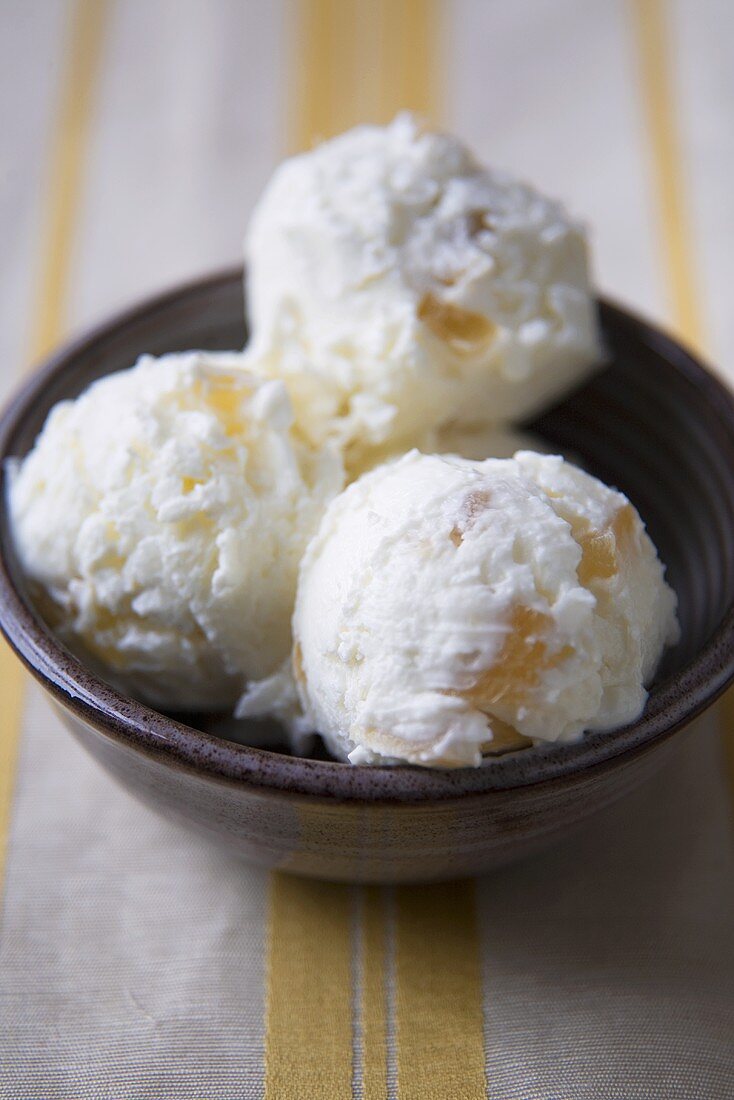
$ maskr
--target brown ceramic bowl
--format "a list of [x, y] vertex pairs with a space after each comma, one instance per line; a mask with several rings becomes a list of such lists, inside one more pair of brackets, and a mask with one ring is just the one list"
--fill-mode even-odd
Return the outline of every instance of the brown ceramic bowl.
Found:
[[[638, 783], [665, 760], [679, 732], [727, 686], [734, 673], [734, 406], [729, 393], [688, 353], [668, 337], [617, 307], [601, 302], [601, 316], [612, 364], [576, 393], [530, 426], [557, 447], [580, 455], [590, 470], [626, 492], [644, 516], [679, 597], [682, 641], [665, 659], [640, 721], [611, 733], [588, 735], [578, 744], [535, 748], [504, 756], [478, 769], [444, 771], [399, 767], [355, 767], [326, 760], [301, 759], [228, 741], [150, 709], [110, 688], [73, 657], [49, 630], [30, 604], [13, 550], [5, 511], [0, 516], [0, 625], [19, 656], [47, 690], [69, 728], [106, 769], [146, 803], [230, 845], [251, 861], [330, 879], [397, 882], [436, 879], [481, 872], [546, 845]], [[78, 394], [92, 379], [130, 365], [141, 352], [160, 353], [194, 347], [223, 350], [244, 344], [242, 273], [237, 269], [188, 285], [137, 307], [61, 351], [23, 387], [0, 421], [0, 459], [27, 453], [55, 401]]]

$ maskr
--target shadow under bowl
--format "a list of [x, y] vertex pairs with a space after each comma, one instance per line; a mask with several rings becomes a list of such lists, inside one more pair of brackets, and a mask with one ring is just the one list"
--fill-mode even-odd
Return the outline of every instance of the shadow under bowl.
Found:
[[[71, 731], [111, 774], [147, 804], [237, 849], [247, 860], [297, 873], [338, 880], [393, 882], [432, 880], [482, 872], [549, 844], [650, 775], [668, 755], [677, 733], [720, 694], [734, 676], [734, 404], [728, 391], [674, 340], [618, 307], [600, 302], [601, 320], [610, 358], [609, 367], [529, 426], [561, 451], [577, 453], [591, 472], [624, 491], [638, 508], [668, 568], [668, 578], [678, 594], [682, 639], [665, 657], [641, 719], [612, 733], [590, 734], [576, 744], [539, 747], [498, 758], [477, 769], [446, 771], [401, 767], [356, 767], [326, 760], [302, 759], [233, 742], [152, 710], [108, 686], [65, 649], [35, 611], [14, 554], [6, 510], [0, 510], [0, 626], [15, 651], [48, 692]], [[138, 306], [63, 349], [23, 387], [0, 420], [0, 461], [15, 456], [27, 453], [55, 402], [79, 394], [94, 378], [130, 366], [143, 351], [155, 354], [191, 348], [226, 349], [244, 345], [242, 270], [236, 269], [189, 284]]]

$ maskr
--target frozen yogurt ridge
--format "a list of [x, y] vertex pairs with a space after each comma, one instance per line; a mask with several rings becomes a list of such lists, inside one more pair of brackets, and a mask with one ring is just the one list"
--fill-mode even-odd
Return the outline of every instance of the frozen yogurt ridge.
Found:
[[400, 115], [387, 127], [361, 126], [279, 166], [253, 214], [246, 245], [251, 370], [286, 380], [302, 430], [317, 444], [334, 438], [345, 447], [349, 468], [364, 469], [371, 449], [406, 450], [442, 424], [509, 423], [531, 416], [578, 381], [601, 360], [596, 308], [590, 281], [585, 234], [560, 206], [529, 187], [482, 167], [456, 138], [424, 129], [411, 115]]
[[[480, 764], [483, 753], [515, 749], [535, 742], [576, 740], [584, 731], [612, 729], [638, 718], [664, 647], [677, 639], [676, 599], [638, 514], [625, 497], [559, 457], [520, 451], [514, 458], [480, 462], [410, 453], [365, 475], [332, 501], [302, 563], [294, 619], [293, 675], [304, 716], [292, 720], [295, 731], [318, 729], [336, 758], [367, 764], [407, 762], [420, 765], [452, 767]], [[256, 686], [251, 698], [269, 698], [270, 710], [289, 706], [287, 677]]]
[[286, 658], [291, 646], [290, 627], [299, 559], [329, 500], [343, 485], [341, 462], [328, 449], [316, 454], [293, 426], [291, 406], [283, 383], [253, 378], [242, 369], [242, 355], [193, 352], [141, 359], [135, 367], [102, 378], [75, 400], [61, 402], [52, 411], [31, 453], [15, 468], [8, 497], [18, 553], [47, 619], [70, 648], [122, 689], [155, 706], [174, 710], [230, 708], [250, 678], [268, 675]]

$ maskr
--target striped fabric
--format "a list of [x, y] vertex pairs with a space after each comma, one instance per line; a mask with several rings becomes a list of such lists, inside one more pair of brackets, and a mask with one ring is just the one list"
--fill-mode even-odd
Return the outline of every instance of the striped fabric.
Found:
[[[4, 647], [0, 651], [0, 1097], [9, 1100], [252, 1100], [383, 1100], [638, 1100], [727, 1100], [734, 1095], [734, 935], [734, 706], [728, 701], [683, 738], [676, 758], [653, 781], [549, 854], [482, 880], [394, 890], [306, 882], [253, 869], [155, 817], [118, 788], [78, 749]], [[10, 0], [0, 7], [0, 224], [0, 348], [5, 392], [18, 380], [15, 365], [35, 361], [65, 334], [162, 285], [237, 258], [246, 215], [278, 157], [362, 119], [387, 120], [398, 106], [414, 107], [465, 136], [481, 155], [560, 196], [593, 227], [599, 283], [604, 290], [669, 324], [725, 367], [734, 360], [734, 323], [731, 308], [734, 148], [734, 16], [727, 0], [496, 0]]]

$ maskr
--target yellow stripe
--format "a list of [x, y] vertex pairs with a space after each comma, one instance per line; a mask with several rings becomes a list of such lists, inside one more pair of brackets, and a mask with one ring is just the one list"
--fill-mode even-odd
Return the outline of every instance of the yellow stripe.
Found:
[[396, 893], [396, 933], [395, 946], [397, 1069], [399, 1100], [485, 1100], [486, 1091], [483, 1027], [481, 965], [474, 882], [457, 883], [401, 888]]
[[387, 1003], [386, 970], [387, 947], [385, 902], [384, 891], [378, 887], [365, 887], [364, 892], [364, 904], [362, 918], [362, 1077], [364, 1100], [384, 1100], [387, 1095]]
[[[352, 912], [350, 891], [343, 886], [310, 882], [275, 873], [272, 877], [269, 925], [265, 1067], [267, 1100], [296, 1100], [308, 1096], [331, 1098], [352, 1096], [353, 1054], [352, 955]], [[287, 130], [289, 152], [297, 152], [350, 126], [358, 109], [358, 49], [367, 39], [359, 33], [363, 5], [357, 0], [295, 0], [290, 9], [290, 71], [294, 83], [289, 92]]]
[[389, 121], [399, 109], [409, 109], [417, 112], [435, 123], [439, 120], [439, 107], [442, 97], [442, 68], [440, 55], [441, 31], [441, 0], [379, 0], [381, 23], [381, 69], [380, 94], [376, 120], [383, 123]]
[[288, 123], [288, 147], [299, 152], [360, 122], [387, 122], [399, 109], [408, 108], [436, 121], [440, 86], [438, 48], [441, 36], [439, 28], [441, 9], [440, 0], [296, 0], [292, 10], [290, 57], [295, 80]]
[[352, 1097], [352, 890], [347, 886], [300, 879], [276, 872], [271, 879], [268, 956], [266, 1026], [266, 1100], [302, 1100], [312, 1097], [322, 1100], [339, 1100]]
[[[288, 126], [289, 150], [302, 150], [361, 121], [387, 122], [402, 107], [414, 110], [437, 122], [439, 93], [440, 0], [295, 0], [291, 13], [293, 87]], [[473, 885], [399, 891], [398, 912], [398, 966], [395, 978], [399, 1032], [398, 1069], [401, 1100], [484, 1096], [484, 1062], [480, 966]], [[337, 887], [321, 887], [276, 877], [272, 895], [266, 1074], [269, 1097], [336, 1095], [351, 1075], [351, 1036], [345, 1031], [352, 978], [346, 952], [351, 941], [349, 905]], [[365, 1100], [383, 1099], [387, 1093], [386, 915], [380, 890], [367, 888], [362, 913], [362, 1087]], [[317, 1005], [329, 1012], [314, 1028], [310, 1022], [322, 1015]], [[330, 925], [327, 933], [322, 924], [328, 905]], [[328, 1036], [328, 1051], [318, 1045]], [[293, 1018], [303, 1022], [293, 1031]]]
[[695, 277], [695, 267], [684, 184], [683, 160], [675, 110], [670, 52], [670, 36], [664, 0], [630, 0], [639, 60], [643, 99], [650, 147], [655, 188], [655, 206], [658, 213], [667, 281], [673, 321], [681, 337], [694, 347], [702, 347], [702, 324]]
[[295, 86], [290, 100], [289, 145], [293, 151], [308, 148], [318, 141], [332, 136], [352, 123], [354, 77], [357, 44], [353, 35], [360, 0], [295, 0], [293, 17], [294, 28], [292, 58]]
[[[48, 352], [61, 337], [66, 303], [67, 282], [77, 218], [85, 149], [91, 114], [95, 78], [100, 57], [105, 8], [105, 0], [78, 0], [74, 8], [58, 117], [48, 166], [46, 210], [42, 243], [42, 266], [33, 317], [34, 329], [31, 345], [31, 359], [36, 360]], [[0, 896], [2, 892], [16, 767], [22, 721], [25, 675], [4, 641], [0, 640], [0, 683], [2, 687], [2, 706], [0, 710]]]
[[[703, 334], [695, 273], [696, 269], [683, 180], [683, 159], [676, 119], [670, 30], [663, 0], [630, 0], [630, 10], [633, 17], [642, 83], [642, 92], [653, 159], [656, 204], [660, 211], [660, 222], [674, 323], [681, 336], [694, 348], [703, 349]], [[731, 793], [734, 799], [734, 689], [731, 689], [719, 704], [720, 729], [726, 772]]]
[[106, 8], [106, 0], [77, 0], [74, 7], [66, 75], [63, 83], [50, 160], [47, 208], [43, 236], [43, 261], [32, 343], [32, 358], [36, 359], [48, 353], [62, 337], [67, 301], [68, 279], [78, 218], [87, 143], [94, 102], [94, 89], [101, 57]]
[[5, 863], [9, 837], [10, 821], [24, 698], [25, 678], [22, 668], [4, 639], [0, 639], [0, 684], [2, 688], [2, 705], [0, 709], [0, 904], [2, 903]]

